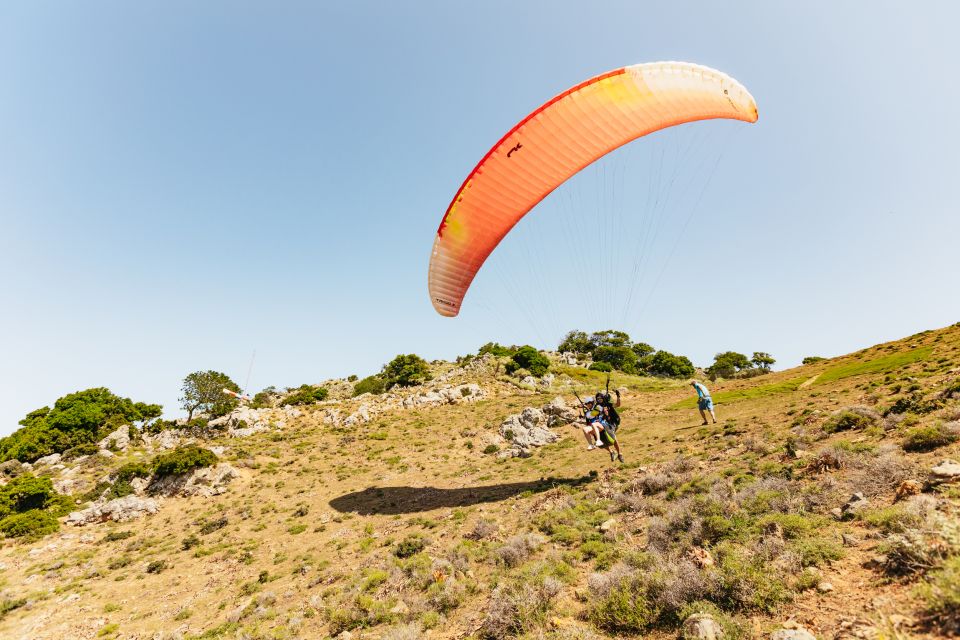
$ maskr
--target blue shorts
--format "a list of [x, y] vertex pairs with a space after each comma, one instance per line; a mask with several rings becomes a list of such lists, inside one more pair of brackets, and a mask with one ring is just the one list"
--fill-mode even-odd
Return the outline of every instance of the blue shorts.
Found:
[[711, 397], [705, 397], [699, 399], [698, 404], [699, 409], [703, 411], [708, 411], [706, 410], [713, 411], [713, 402]]

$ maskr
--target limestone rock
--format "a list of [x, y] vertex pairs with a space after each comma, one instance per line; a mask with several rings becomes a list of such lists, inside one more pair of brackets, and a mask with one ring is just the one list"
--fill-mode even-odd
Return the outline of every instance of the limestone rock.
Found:
[[565, 400], [561, 396], [557, 396], [548, 404], [543, 406], [542, 410], [547, 417], [547, 426], [552, 427], [560, 425], [565, 425], [575, 421], [578, 415], [576, 410], [566, 404]]
[[816, 640], [815, 636], [802, 626], [794, 624], [794, 628], [785, 628], [777, 630], [771, 633], [770, 640]]
[[95, 503], [86, 509], [68, 514], [67, 523], [76, 526], [83, 526], [87, 524], [111, 520], [117, 522], [123, 522], [154, 514], [158, 511], [158, 506], [156, 501], [150, 498], [144, 498], [134, 495], [130, 495], [101, 503]]
[[710, 614], [702, 613], [697, 613], [688, 617], [682, 625], [681, 636], [684, 640], [717, 640], [723, 637], [723, 632], [721, 627]]
[[928, 480], [930, 484], [939, 484], [953, 482], [960, 480], [960, 463], [951, 459], [945, 459], [931, 469], [930, 475]]
[[270, 422], [266, 419], [267, 411], [241, 406], [224, 416], [209, 421], [208, 426], [212, 428], [225, 429], [230, 437], [246, 437], [270, 429]]
[[841, 509], [842, 518], [846, 519], [852, 519], [856, 514], [869, 506], [869, 501], [862, 493], [858, 492], [853, 494], [843, 506]]
[[176, 448], [181, 442], [181, 437], [175, 430], [166, 429], [153, 436], [145, 436], [144, 439], [156, 449], [164, 450]]
[[103, 450], [124, 450], [130, 445], [129, 429], [129, 425], [122, 425], [114, 431], [109, 434], [98, 443], [98, 447]]
[[180, 496], [185, 497], [197, 496], [208, 497], [225, 493], [227, 485], [240, 474], [233, 466], [224, 462], [213, 466], [199, 469], [192, 472], [178, 475], [171, 475], [153, 479], [145, 490], [152, 495], [158, 495], [166, 497]]
[[45, 465], [54, 465], [60, 462], [62, 456], [58, 453], [54, 453], [47, 456], [42, 457], [36, 460], [34, 464], [38, 466]]

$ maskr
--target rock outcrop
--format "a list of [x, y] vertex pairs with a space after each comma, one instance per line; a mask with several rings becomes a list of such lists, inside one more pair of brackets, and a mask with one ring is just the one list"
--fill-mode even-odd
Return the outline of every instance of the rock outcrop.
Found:
[[98, 447], [102, 450], [121, 451], [126, 450], [130, 443], [129, 430], [129, 425], [123, 425], [112, 432], [98, 442]]
[[525, 457], [531, 455], [531, 449], [555, 442], [560, 438], [550, 427], [568, 424], [576, 419], [577, 412], [567, 406], [562, 397], [559, 396], [541, 408], [527, 407], [521, 413], [508, 416], [501, 424], [498, 430], [499, 435], [510, 444], [508, 448], [498, 454], [498, 458]]
[[189, 497], [195, 496], [208, 497], [224, 493], [227, 489], [227, 485], [240, 474], [238, 470], [226, 463], [221, 463], [214, 466], [198, 469], [190, 473], [153, 478], [144, 488], [145, 492], [153, 496], [174, 497], [172, 496]]
[[67, 523], [76, 526], [82, 526], [93, 523], [111, 520], [117, 522], [123, 522], [139, 518], [143, 516], [157, 513], [158, 507], [157, 501], [151, 498], [145, 498], [135, 495], [130, 495], [108, 501], [95, 503], [86, 509], [71, 513], [67, 516]]

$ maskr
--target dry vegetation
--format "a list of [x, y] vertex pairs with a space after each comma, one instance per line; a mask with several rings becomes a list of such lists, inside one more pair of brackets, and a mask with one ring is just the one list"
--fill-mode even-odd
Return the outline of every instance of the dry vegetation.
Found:
[[[960, 325], [778, 373], [716, 385], [719, 424], [701, 427], [684, 384], [626, 378], [621, 441], [628, 464], [611, 466], [603, 452], [587, 452], [577, 431], [557, 427], [564, 437], [531, 457], [500, 460], [484, 451], [504, 416], [550, 401], [572, 379], [582, 388], [602, 386], [603, 375], [581, 370], [562, 372], [548, 394], [485, 379], [475, 380], [500, 394], [479, 402], [397, 412], [361, 425], [335, 428], [323, 423], [320, 409], [307, 406], [282, 428], [238, 439], [214, 438], [204, 442], [241, 471], [226, 493], [214, 497], [168, 498], [156, 515], [126, 523], [66, 528], [33, 542], [5, 541], [0, 554], [0, 638], [325, 638], [348, 632], [355, 638], [532, 638], [675, 637], [687, 615], [711, 613], [729, 638], [765, 637], [791, 619], [822, 637], [936, 637], [960, 632], [960, 531], [957, 526], [959, 484], [927, 482], [930, 468], [945, 458], [960, 459]], [[146, 459], [134, 449], [109, 460], [92, 455], [81, 462], [76, 476], [91, 488], [124, 465]]]

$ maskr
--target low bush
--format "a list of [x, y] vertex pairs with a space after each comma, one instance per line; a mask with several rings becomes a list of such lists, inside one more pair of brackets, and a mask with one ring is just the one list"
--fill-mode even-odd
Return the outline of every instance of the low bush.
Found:
[[160, 559], [149, 562], [145, 570], [148, 573], [152, 574], [156, 574], [161, 572], [165, 570], [168, 566], [165, 560]]
[[10, 538], [19, 538], [36, 539], [59, 530], [59, 523], [56, 517], [51, 513], [37, 509], [33, 509], [24, 512], [12, 514], [0, 519], [0, 533]]
[[591, 370], [608, 373], [613, 371], [613, 366], [606, 362], [594, 362], [590, 364], [589, 369]]
[[217, 456], [210, 450], [192, 445], [176, 448], [169, 453], [158, 455], [153, 462], [154, 471], [157, 476], [176, 475], [186, 473], [195, 469], [211, 466], [218, 462]]
[[921, 426], [910, 429], [906, 432], [902, 445], [904, 450], [910, 452], [927, 452], [953, 443], [960, 439], [960, 426], [955, 423]]
[[30, 510], [47, 508], [54, 501], [56, 494], [50, 478], [34, 476], [28, 472], [16, 477], [6, 484], [0, 487], [0, 518], [16, 513], [24, 512]]
[[0, 621], [10, 612], [26, 605], [27, 600], [23, 598], [17, 599], [5, 597], [0, 601]]
[[520, 347], [511, 357], [511, 360], [505, 367], [507, 373], [511, 374], [520, 369], [526, 369], [529, 373], [535, 377], [541, 377], [546, 374], [549, 368], [549, 360], [535, 348], [528, 345]]
[[325, 400], [328, 396], [329, 392], [325, 387], [317, 387], [308, 384], [304, 384], [299, 387], [281, 401], [281, 406], [300, 406], [312, 404]]
[[200, 533], [203, 535], [207, 535], [227, 526], [228, 520], [226, 516], [221, 516], [221, 517], [205, 522], [200, 528]]
[[376, 394], [381, 394], [385, 392], [386, 388], [386, 382], [382, 376], [378, 375], [373, 375], [362, 379], [354, 385], [353, 390], [354, 397], [367, 393]]
[[521, 564], [544, 543], [544, 539], [540, 536], [528, 533], [514, 536], [508, 539], [505, 544], [496, 550], [495, 554], [499, 561], [508, 567], [515, 567]]
[[396, 544], [393, 550], [394, 555], [399, 558], [408, 558], [422, 551], [426, 546], [427, 542], [422, 536], [416, 535], [410, 535], [400, 542]]
[[384, 366], [382, 374], [385, 381], [385, 388], [389, 389], [395, 386], [403, 387], [417, 385], [432, 379], [427, 362], [415, 354], [400, 354]]
[[823, 430], [828, 433], [835, 433], [850, 430], [861, 430], [875, 425], [880, 418], [873, 410], [866, 407], [852, 407], [840, 411], [831, 416], [823, 426]]
[[62, 460], [67, 461], [75, 459], [83, 456], [87, 456], [95, 454], [100, 450], [96, 443], [84, 443], [66, 450], [62, 455]]
[[535, 580], [519, 580], [499, 585], [491, 595], [485, 618], [480, 631], [481, 637], [493, 640], [532, 633], [545, 625], [552, 601], [561, 590], [563, 585], [559, 580], [548, 576]]

